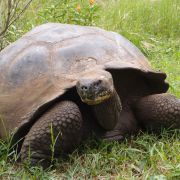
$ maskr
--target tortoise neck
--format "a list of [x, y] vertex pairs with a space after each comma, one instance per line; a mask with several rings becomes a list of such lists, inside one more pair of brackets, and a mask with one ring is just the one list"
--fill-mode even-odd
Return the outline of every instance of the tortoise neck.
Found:
[[115, 126], [120, 117], [120, 115], [122, 108], [121, 101], [119, 96], [115, 89], [114, 90], [113, 95], [107, 100], [102, 103], [101, 103], [97, 105], [92, 106], [95, 116], [98, 122], [104, 129], [108, 130], [112, 130]]

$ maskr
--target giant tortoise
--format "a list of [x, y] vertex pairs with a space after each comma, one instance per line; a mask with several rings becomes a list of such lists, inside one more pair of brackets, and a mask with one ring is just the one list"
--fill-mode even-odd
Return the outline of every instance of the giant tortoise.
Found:
[[93, 132], [97, 137], [109, 140], [120, 140], [127, 135], [143, 130], [157, 131], [161, 128], [180, 128], [180, 100], [172, 95], [166, 93], [169, 84], [165, 82], [166, 77], [165, 73], [153, 71], [145, 56], [130, 42], [120, 35], [114, 32], [110, 32], [99, 28], [55, 23], [48, 23], [36, 27], [21, 38], [4, 49], [0, 54], [0, 112], [1, 116], [0, 133], [0, 137], [4, 139], [10, 134], [13, 134], [13, 143], [18, 144], [18, 149], [21, 159], [25, 160], [30, 157], [31, 164], [35, 165], [40, 161], [42, 166], [49, 164], [53, 151], [55, 158], [60, 155], [69, 153]]

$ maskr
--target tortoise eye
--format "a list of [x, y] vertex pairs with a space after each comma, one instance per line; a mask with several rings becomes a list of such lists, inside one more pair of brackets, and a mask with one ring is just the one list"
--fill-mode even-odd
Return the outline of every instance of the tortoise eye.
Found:
[[102, 80], [99, 80], [94, 83], [95, 86], [99, 86], [102, 82]]
[[98, 82], [96, 83], [101, 84], [102, 82], [102, 80], [98, 80]]

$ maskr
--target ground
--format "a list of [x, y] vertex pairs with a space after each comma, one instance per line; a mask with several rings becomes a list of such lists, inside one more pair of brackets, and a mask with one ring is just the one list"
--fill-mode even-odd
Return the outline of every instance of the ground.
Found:
[[[180, 98], [180, 5], [180, 0], [127, 0], [98, 0], [94, 2], [91, 0], [91, 6], [88, 5], [88, 1], [67, 1], [63, 0], [59, 4], [57, 0], [40, 0], [34, 1], [19, 21], [12, 25], [4, 41], [6, 44], [14, 41], [31, 28], [39, 24], [50, 21], [63, 22], [91, 25], [95, 25], [102, 28], [120, 33], [133, 42], [148, 58], [154, 68], [166, 72], [168, 76], [167, 81], [171, 84], [169, 92]], [[24, 164], [16, 163], [16, 156], [11, 161], [9, 150], [9, 142], [0, 141], [0, 179], [86, 179], [142, 179], [148, 179], [152, 180], [159, 179], [180, 179], [180, 130], [171, 131], [167, 130], [163, 130], [159, 136], [153, 134], [141, 133], [137, 136], [131, 137], [120, 143], [115, 142], [109, 143], [92, 139], [83, 144], [66, 159], [59, 159], [54, 169], [44, 171], [40, 168], [31, 168]], [[65, 12], [62, 16], [58, 16], [59, 12]]]

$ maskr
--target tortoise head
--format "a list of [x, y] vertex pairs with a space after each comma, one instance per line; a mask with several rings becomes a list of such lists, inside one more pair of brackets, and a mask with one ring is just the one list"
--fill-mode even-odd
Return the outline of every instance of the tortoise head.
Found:
[[108, 72], [104, 70], [96, 70], [83, 74], [82, 76], [78, 81], [76, 85], [77, 91], [83, 102], [89, 105], [95, 105], [100, 103], [108, 99], [113, 95], [114, 89], [113, 80], [112, 75]]

